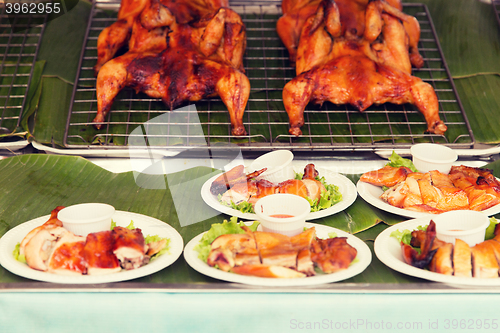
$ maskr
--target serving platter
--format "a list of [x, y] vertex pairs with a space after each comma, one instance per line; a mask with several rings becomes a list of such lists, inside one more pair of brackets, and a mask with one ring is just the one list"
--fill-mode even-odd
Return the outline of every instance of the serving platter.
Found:
[[329, 274], [320, 274], [311, 277], [290, 279], [268, 278], [257, 277], [240, 275], [223, 271], [209, 266], [207, 263], [198, 258], [198, 252], [193, 248], [198, 244], [205, 233], [202, 233], [189, 241], [184, 250], [184, 257], [186, 261], [192, 268], [200, 273], [213, 278], [226, 281], [252, 285], [278, 287], [303, 286], [309, 286], [328, 283], [341, 281], [359, 274], [364, 271], [371, 262], [372, 257], [371, 252], [367, 245], [360, 239], [350, 234], [335, 228], [323, 225], [312, 223], [306, 223], [306, 228], [316, 227], [317, 238], [328, 238], [330, 233], [334, 232], [339, 237], [347, 237], [347, 242], [357, 250], [357, 257], [347, 269], [337, 272]]
[[[367, 202], [371, 205], [387, 212], [399, 215], [406, 217], [415, 218], [420, 218], [434, 216], [435, 214], [428, 213], [422, 212], [411, 211], [393, 206], [380, 199], [380, 196], [384, 193], [381, 187], [371, 184], [359, 180], [356, 185], [357, 190], [360, 196]], [[489, 216], [494, 215], [500, 212], [500, 203], [490, 208], [482, 211]]]
[[401, 273], [415, 277], [437, 282], [460, 286], [468, 286], [485, 287], [500, 286], [500, 278], [494, 279], [450, 276], [433, 272], [427, 270], [414, 267], [406, 263], [403, 258], [400, 244], [396, 238], [390, 236], [392, 232], [397, 230], [402, 231], [406, 229], [410, 230], [414, 230], [419, 226], [429, 225], [430, 217], [424, 217], [422, 218], [414, 219], [399, 223], [385, 230], [377, 236], [374, 246], [374, 250], [377, 257], [380, 261], [392, 269]]
[[0, 238], [0, 265], [14, 274], [30, 279], [47, 282], [67, 284], [94, 284], [124, 281], [146, 276], [162, 270], [172, 264], [178, 259], [182, 252], [184, 244], [181, 235], [172, 227], [166, 223], [154, 218], [140, 214], [121, 211], [116, 211], [111, 219], [119, 226], [126, 227], [133, 221], [135, 227], [141, 229], [144, 235], [157, 235], [163, 238], [170, 238], [169, 252], [163, 254], [146, 265], [133, 270], [126, 270], [106, 275], [94, 275], [68, 276], [39, 271], [31, 268], [25, 264], [14, 259], [13, 252], [15, 247], [26, 235], [30, 231], [36, 227], [41, 225], [49, 219], [50, 215], [43, 216], [23, 223], [8, 231], [5, 235]]
[[[326, 182], [337, 186], [342, 195], [342, 201], [341, 201], [329, 208], [315, 212], [311, 212], [307, 217], [306, 220], [312, 220], [332, 215], [341, 212], [353, 204], [357, 196], [356, 186], [346, 177], [335, 172], [329, 171], [327, 169], [317, 168], [320, 177], [325, 177]], [[257, 215], [253, 213], [245, 213], [222, 204], [218, 201], [217, 197], [210, 192], [210, 187], [214, 180], [221, 175], [218, 174], [207, 180], [203, 185], [201, 191], [201, 195], [206, 204], [212, 208], [220, 212], [228, 215], [235, 216], [242, 219], [253, 220], [257, 219]], [[298, 172], [298, 169], [294, 168], [295, 172]]]

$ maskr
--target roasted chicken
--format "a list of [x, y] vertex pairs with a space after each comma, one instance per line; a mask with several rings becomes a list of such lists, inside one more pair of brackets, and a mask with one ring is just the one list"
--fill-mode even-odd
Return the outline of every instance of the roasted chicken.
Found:
[[348, 268], [357, 255], [357, 250], [348, 244], [345, 237], [338, 237], [326, 239], [317, 239], [314, 227], [309, 229], [295, 236], [291, 237], [275, 233], [257, 231], [253, 232], [246, 227], [242, 227], [246, 234], [227, 234], [220, 236], [213, 241], [207, 261], [208, 266], [215, 266], [224, 271], [228, 271], [238, 274], [270, 278], [299, 278], [315, 275], [314, 265], [318, 266], [326, 273], [331, 273]]
[[379, 197], [389, 204], [396, 207], [416, 211], [437, 214], [447, 211], [467, 209], [479, 211], [487, 209], [500, 203], [500, 184], [492, 174], [491, 170], [461, 166], [453, 166], [448, 175], [435, 171], [431, 171], [427, 173], [412, 172], [406, 167], [396, 167], [386, 166], [381, 169], [365, 173], [360, 177], [361, 181], [375, 185], [390, 187]]
[[427, 121], [427, 131], [431, 133], [443, 134], [447, 128], [440, 118], [438, 100], [432, 86], [411, 75], [411, 66], [420, 67], [424, 64], [417, 47], [420, 31], [416, 19], [401, 12], [401, 3], [396, 0], [389, 2], [382, 0], [369, 1], [325, 0], [318, 2], [314, 0], [297, 1], [293, 3], [284, 0], [283, 7], [286, 12], [277, 25], [278, 32], [289, 51], [291, 60], [295, 62], [297, 76], [285, 85], [283, 92], [283, 101], [290, 120], [290, 134], [297, 136], [302, 134], [300, 127], [304, 124], [303, 112], [309, 102], [320, 104], [327, 101], [337, 104], [351, 104], [362, 112], [374, 104], [392, 103], [397, 104], [412, 103], [421, 111]]
[[[193, 3], [186, 1], [176, 2], [172, 1], [146, 0], [141, 11], [134, 10], [135, 15], [127, 20], [119, 19], [115, 24], [127, 24], [128, 33], [121, 32], [119, 40], [128, 39], [128, 52], [121, 56], [111, 59], [116, 53], [118, 43], [112, 38], [108, 37], [114, 29], [120, 31], [126, 28], [113, 28], [102, 32], [98, 42], [98, 62], [96, 66], [97, 78], [96, 88], [98, 107], [98, 111], [94, 121], [96, 127], [100, 128], [118, 92], [127, 86], [133, 88], [137, 93], [142, 92], [154, 98], [160, 98], [171, 110], [187, 101], [198, 101], [203, 98], [219, 96], [229, 110], [233, 136], [240, 136], [246, 134], [242, 119], [250, 91], [249, 81], [243, 72], [242, 60], [246, 45], [246, 31], [240, 16], [229, 8], [217, 7], [226, 3], [219, 1], [197, 1]], [[188, 19], [185, 13], [176, 15], [178, 8], [197, 8], [192, 17], [204, 16], [194, 21], [183, 22]], [[121, 8], [129, 5], [125, 0]]]
[[72, 275], [99, 275], [113, 273], [125, 269], [135, 269], [149, 262], [150, 257], [162, 250], [166, 244], [164, 240], [150, 243], [146, 245], [141, 230], [137, 228], [132, 230], [117, 226], [113, 230], [87, 234], [87, 237], [77, 236], [63, 227], [61, 222], [57, 219], [57, 212], [64, 207], [59, 206], [52, 211], [50, 219], [43, 225], [34, 229], [27, 234], [20, 245], [20, 254], [24, 255], [28, 266], [34, 269], [57, 274]]

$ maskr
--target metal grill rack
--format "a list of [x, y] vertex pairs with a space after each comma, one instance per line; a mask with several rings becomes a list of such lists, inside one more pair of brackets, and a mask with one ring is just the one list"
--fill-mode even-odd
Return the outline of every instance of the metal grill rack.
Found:
[[[41, 38], [45, 27], [47, 15], [41, 14], [8, 15], [6, 4], [2, 2], [0, 5], [0, 56], [1, 60], [0, 67], [0, 124], [1, 134], [12, 133], [19, 126], [23, 109], [25, 104], [31, 80]], [[19, 1], [9, 1], [15, 3]]]
[[[325, 103], [321, 106], [310, 104], [305, 111], [305, 123], [302, 137], [296, 138], [288, 135], [288, 118], [281, 97], [283, 86], [295, 76], [295, 72], [288, 59], [288, 54], [276, 32], [276, 21], [281, 16], [280, 1], [231, 1], [231, 8], [241, 15], [247, 30], [247, 48], [244, 65], [251, 84], [251, 92], [244, 117], [244, 124], [249, 135], [242, 138], [231, 137], [228, 111], [219, 98], [195, 102], [197, 112], [192, 108], [182, 111], [169, 112], [154, 124], [163, 128], [147, 132], [156, 134], [143, 140], [141, 129], [139, 141], [146, 147], [154, 148], [183, 149], [194, 146], [206, 146], [216, 149], [235, 145], [242, 150], [270, 150], [280, 148], [307, 151], [339, 149], [344, 150], [371, 150], [379, 148], [404, 148], [418, 142], [438, 142], [457, 148], [471, 148], [474, 143], [474, 138], [440, 47], [433, 24], [426, 6], [422, 4], [404, 4], [404, 11], [418, 19], [421, 27], [420, 51], [426, 63], [423, 68], [414, 70], [413, 75], [418, 76], [433, 86], [438, 96], [440, 108], [440, 116], [448, 127], [446, 135], [423, 134], [426, 128], [425, 118], [411, 105], [395, 105], [387, 103], [380, 106], [373, 106], [362, 113], [350, 106]], [[82, 53], [81, 62], [69, 113], [64, 143], [67, 148], [91, 148], [121, 149], [138, 143], [134, 137], [137, 127], [147, 129], [145, 123], [165, 113], [168, 109], [162, 102], [142, 94], [137, 94], [131, 89], [125, 89], [118, 95], [102, 129], [98, 131], [93, 128], [92, 121], [96, 114], [97, 106], [93, 68], [97, 58], [97, 38], [102, 29], [115, 21], [120, 2], [115, 0], [95, 0]]]
[[492, 4], [494, 11], [495, 15], [499, 25], [500, 25], [500, 0], [492, 0]]

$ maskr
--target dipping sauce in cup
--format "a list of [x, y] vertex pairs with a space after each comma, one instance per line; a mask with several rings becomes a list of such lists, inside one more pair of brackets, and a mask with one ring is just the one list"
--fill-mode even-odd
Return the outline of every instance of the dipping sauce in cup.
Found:
[[86, 237], [90, 233], [94, 233], [96, 232], [110, 230], [111, 226], [111, 219], [116, 209], [110, 205], [102, 203], [84, 203], [82, 204], [73, 205], [62, 209], [58, 214], [58, 219], [63, 223], [63, 227], [77, 235]]
[[489, 219], [487, 215], [481, 212], [469, 210], [459, 210], [442, 213], [432, 218], [436, 225], [436, 237], [443, 241], [454, 244], [456, 239], [458, 238], [467, 243], [471, 247], [479, 243], [484, 241], [486, 229], [489, 225]]
[[452, 149], [444, 145], [427, 143], [413, 145], [410, 149], [414, 165], [419, 172], [427, 172], [436, 170], [447, 175], [449, 173], [453, 163], [458, 159], [457, 153]]
[[256, 202], [254, 209], [260, 223], [263, 231], [278, 233], [288, 236], [293, 236], [303, 232], [305, 225], [306, 218], [310, 212], [310, 205], [307, 200], [299, 196], [291, 194], [274, 194], [263, 197]]

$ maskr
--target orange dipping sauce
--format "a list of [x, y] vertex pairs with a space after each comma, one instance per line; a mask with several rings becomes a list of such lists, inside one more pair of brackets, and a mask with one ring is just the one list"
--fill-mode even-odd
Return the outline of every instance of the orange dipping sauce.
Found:
[[275, 215], [270, 215], [270, 217], [277, 218], [289, 218], [294, 217], [293, 215], [281, 214], [273, 214]]

